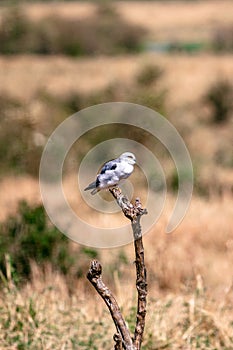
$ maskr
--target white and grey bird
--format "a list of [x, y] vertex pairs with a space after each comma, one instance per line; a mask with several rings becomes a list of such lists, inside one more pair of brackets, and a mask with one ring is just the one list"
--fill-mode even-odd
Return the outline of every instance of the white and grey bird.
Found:
[[134, 154], [130, 152], [125, 152], [115, 159], [109, 161], [104, 164], [100, 171], [97, 175], [96, 180], [90, 184], [83, 191], [92, 190], [91, 193], [93, 195], [100, 191], [100, 190], [109, 188], [119, 184], [120, 180], [128, 178], [134, 170], [134, 165], [136, 162], [136, 158]]

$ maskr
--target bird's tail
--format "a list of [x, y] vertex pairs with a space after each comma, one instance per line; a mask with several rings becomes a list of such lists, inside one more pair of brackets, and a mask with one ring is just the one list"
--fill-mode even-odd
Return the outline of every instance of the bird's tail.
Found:
[[95, 181], [91, 183], [83, 190], [85, 191], [96, 188], [96, 181]]
[[99, 189], [97, 188], [95, 188], [95, 189], [91, 191], [92, 196], [93, 195], [97, 193], [98, 191], [99, 193]]
[[96, 194], [99, 190], [98, 189], [97, 187], [96, 189], [96, 181], [93, 182], [87, 186], [84, 190], [85, 191], [93, 189], [91, 192], [92, 195]]

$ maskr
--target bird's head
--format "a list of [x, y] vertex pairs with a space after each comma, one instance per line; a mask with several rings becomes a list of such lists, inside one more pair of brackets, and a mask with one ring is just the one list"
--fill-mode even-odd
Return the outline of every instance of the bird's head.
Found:
[[128, 162], [129, 164], [134, 165], [136, 162], [136, 158], [134, 154], [130, 152], [126, 152], [122, 154], [121, 154], [119, 158]]

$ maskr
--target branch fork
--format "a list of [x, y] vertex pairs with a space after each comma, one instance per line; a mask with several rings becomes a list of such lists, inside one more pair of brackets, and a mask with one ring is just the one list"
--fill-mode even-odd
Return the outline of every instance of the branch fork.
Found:
[[123, 213], [127, 218], [131, 220], [131, 223], [136, 223], [137, 221], [142, 215], [147, 214], [147, 210], [146, 209], [142, 209], [142, 206], [139, 198], [136, 198], [134, 206], [124, 194], [123, 196], [121, 189], [118, 187], [114, 187], [109, 189], [110, 192], [116, 200], [118, 204], [121, 208]]
[[96, 260], [92, 260], [87, 277], [96, 290], [103, 299], [109, 309], [116, 328], [117, 333], [113, 337], [115, 344], [114, 350], [140, 350], [144, 332], [146, 311], [147, 283], [147, 279], [144, 258], [144, 249], [142, 239], [142, 233], [140, 221], [142, 215], [147, 214], [147, 210], [143, 209], [139, 198], [136, 199], [133, 205], [126, 196], [122, 194], [122, 192], [119, 187], [114, 187], [109, 189], [110, 192], [116, 200], [123, 213], [131, 222], [134, 240], [136, 273], [136, 286], [138, 294], [137, 312], [135, 330], [133, 339], [132, 339], [128, 328], [116, 300], [108, 287], [104, 283], [102, 279], [102, 265]]

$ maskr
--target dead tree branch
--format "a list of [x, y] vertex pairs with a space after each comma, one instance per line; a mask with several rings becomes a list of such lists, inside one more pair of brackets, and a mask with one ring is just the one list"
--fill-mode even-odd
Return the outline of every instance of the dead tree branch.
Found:
[[114, 187], [109, 190], [117, 202], [125, 216], [130, 220], [133, 232], [135, 252], [136, 278], [136, 286], [138, 294], [138, 298], [136, 323], [133, 341], [117, 303], [111, 292], [101, 279], [102, 268], [99, 262], [95, 260], [91, 262], [91, 265], [87, 277], [97, 291], [103, 299], [108, 307], [115, 325], [117, 332], [113, 338], [115, 342], [115, 350], [121, 350], [122, 348], [128, 350], [140, 350], [145, 326], [146, 307], [147, 287], [146, 271], [144, 259], [144, 251], [142, 239], [142, 234], [140, 222], [141, 216], [148, 213], [146, 209], [142, 209], [140, 201], [137, 197], [134, 205], [129, 201], [127, 197], [122, 194], [120, 188]]
[[127, 350], [137, 350], [134, 346], [128, 329], [120, 311], [120, 309], [114, 297], [111, 292], [108, 288], [104, 283], [101, 276], [102, 270], [102, 266], [97, 260], [93, 260], [91, 264], [87, 277], [101, 297], [102, 297], [107, 306], [108, 307], [117, 330], [117, 334], [114, 335], [114, 339], [116, 344], [115, 349], [119, 350], [123, 348]]
[[134, 343], [136, 350], [140, 350], [145, 326], [146, 307], [147, 287], [147, 282], [146, 269], [144, 259], [144, 249], [142, 239], [142, 234], [140, 222], [141, 216], [148, 213], [146, 209], [142, 209], [141, 204], [139, 198], [137, 198], [134, 205], [129, 201], [127, 197], [122, 194], [121, 190], [117, 187], [116, 187], [109, 190], [116, 200], [118, 204], [121, 208], [125, 216], [130, 219], [134, 237], [136, 273], [136, 287], [138, 292], [138, 296], [137, 313], [135, 330], [134, 335]]

